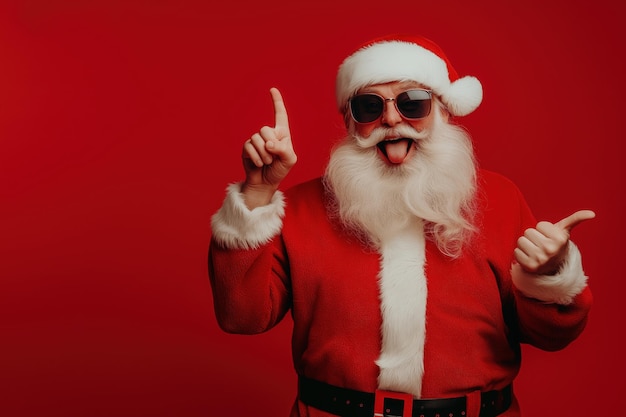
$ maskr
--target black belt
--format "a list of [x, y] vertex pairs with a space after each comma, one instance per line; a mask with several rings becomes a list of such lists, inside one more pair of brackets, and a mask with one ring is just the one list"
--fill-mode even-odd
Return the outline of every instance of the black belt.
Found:
[[[325, 383], [299, 376], [299, 399], [305, 404], [318, 409], [338, 416], [351, 417], [461, 417], [466, 416], [466, 397], [435, 399], [413, 399], [411, 394], [400, 393], [380, 390], [375, 393], [369, 393], [330, 385]], [[509, 385], [503, 389], [481, 393], [481, 406], [480, 417], [495, 417], [508, 409], [512, 400], [512, 387]]]

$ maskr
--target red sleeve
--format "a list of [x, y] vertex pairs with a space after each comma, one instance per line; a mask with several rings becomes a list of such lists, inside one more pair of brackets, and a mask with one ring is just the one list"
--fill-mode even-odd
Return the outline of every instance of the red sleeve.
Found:
[[226, 332], [245, 334], [254, 334], [263, 332], [273, 327], [284, 317], [290, 306], [290, 291], [286, 268], [285, 256], [278, 236], [267, 244], [255, 249], [224, 249], [212, 239], [209, 251], [209, 276], [213, 293], [215, 314], [220, 327]]
[[561, 349], [565, 347], [580, 335], [586, 325], [588, 315], [592, 302], [591, 290], [587, 286], [580, 295], [575, 297], [574, 302], [567, 305], [549, 304], [526, 297], [515, 289], [515, 300], [521, 338], [521, 343], [527, 343], [544, 350], [553, 351]]
[[504, 315], [510, 332], [509, 336], [520, 343], [526, 343], [541, 349], [553, 351], [564, 348], [580, 335], [586, 325], [588, 314], [592, 304], [592, 297], [589, 287], [585, 287], [573, 300], [570, 304], [565, 305], [541, 301], [527, 296], [517, 289], [511, 279], [511, 269], [513, 262], [513, 251], [517, 244], [517, 240], [527, 228], [535, 227], [537, 222], [519, 189], [507, 179], [496, 174], [483, 171], [482, 184], [484, 188], [484, 204], [483, 219], [485, 230], [498, 233], [487, 233], [487, 244], [490, 255], [490, 264], [499, 282]]

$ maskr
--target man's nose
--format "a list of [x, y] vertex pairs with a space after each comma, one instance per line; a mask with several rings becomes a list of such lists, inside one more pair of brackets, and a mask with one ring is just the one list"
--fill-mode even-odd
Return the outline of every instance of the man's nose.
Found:
[[399, 123], [403, 120], [395, 105], [395, 101], [393, 99], [389, 99], [385, 101], [382, 118], [381, 120], [382, 124], [389, 126], [393, 126]]

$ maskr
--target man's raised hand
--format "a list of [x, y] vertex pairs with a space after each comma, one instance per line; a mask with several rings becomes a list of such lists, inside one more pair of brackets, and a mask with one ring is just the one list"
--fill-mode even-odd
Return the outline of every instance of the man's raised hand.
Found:
[[584, 221], [591, 219], [595, 217], [595, 212], [588, 210], [580, 210], [554, 224], [547, 222], [539, 222], [535, 228], [527, 229], [522, 237], [518, 238], [518, 245], [514, 252], [515, 259], [525, 271], [536, 274], [543, 275], [552, 275], [558, 272], [567, 255], [567, 251], [571, 230], [576, 226]]
[[259, 206], [268, 204], [279, 185], [297, 161], [291, 138], [286, 108], [281, 94], [277, 88], [271, 88], [270, 92], [273, 102], [275, 118], [274, 127], [264, 126], [248, 140], [244, 143], [242, 157], [246, 178], [242, 187], [242, 191], [248, 208], [252, 209]]

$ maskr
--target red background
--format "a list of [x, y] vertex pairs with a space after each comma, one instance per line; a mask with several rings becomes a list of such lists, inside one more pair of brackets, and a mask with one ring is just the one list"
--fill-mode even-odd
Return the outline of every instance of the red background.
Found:
[[509, 176], [520, 186], [539, 219], [557, 220], [580, 208], [596, 209], [598, 217], [574, 230], [596, 300], [586, 332], [563, 352], [549, 353], [525, 347], [523, 369], [516, 388], [527, 416], [582, 416], [620, 413], [626, 367], [622, 354], [624, 281], [619, 263], [624, 234], [623, 165], [624, 30], [625, 15], [617, 1], [542, 1], [397, 1], [391, 2], [331, 1], [215, 2], [178, 0], [130, 1], [20, 0], [0, 5], [0, 416], [286, 416], [295, 393], [290, 357], [290, 321], [259, 337], [222, 334], [215, 323], [206, 267], [210, 217], [220, 205], [227, 183], [241, 179], [240, 144], [273, 117], [268, 88], [278, 86], [284, 94], [299, 162], [285, 186], [321, 174], [332, 142], [343, 132], [334, 107], [334, 76], [338, 64], [355, 46], [375, 36], [397, 31], [421, 33], [439, 43], [461, 74], [475, 75], [484, 83], [484, 102], [476, 112], [461, 121], [473, 135], [481, 165]]

